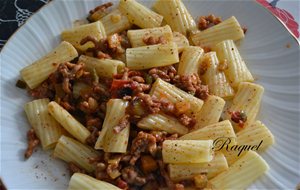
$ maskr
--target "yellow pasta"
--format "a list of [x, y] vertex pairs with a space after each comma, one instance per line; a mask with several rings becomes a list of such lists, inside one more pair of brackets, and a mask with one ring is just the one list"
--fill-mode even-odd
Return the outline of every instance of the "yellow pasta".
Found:
[[244, 189], [246, 188], [265, 172], [267, 171], [269, 167], [263, 158], [260, 157], [257, 153], [253, 151], [249, 151], [244, 155], [237, 161], [232, 165], [230, 166], [228, 170], [218, 175], [214, 178], [210, 180], [210, 182], [213, 186], [213, 188], [218, 189], [222, 189], [226, 190], [233, 189]]
[[176, 104], [185, 103], [190, 105], [190, 109], [186, 114], [191, 117], [195, 118], [198, 112], [200, 111], [203, 104], [203, 101], [184, 91], [167, 82], [163, 81], [163, 80], [158, 78], [152, 86], [150, 93], [150, 95], [157, 97], [159, 99], [166, 99], [172, 103]]
[[231, 40], [236, 41], [241, 39], [244, 38], [244, 34], [243, 30], [237, 20], [234, 16], [233, 16], [228, 19], [218, 24], [203, 31], [199, 32], [196, 33], [191, 36], [191, 39], [194, 45], [206, 46], [210, 46], [211, 47], [216, 44], [222, 41], [230, 39]]
[[155, 11], [162, 15], [167, 24], [171, 27], [173, 31], [179, 32], [185, 35], [188, 33], [186, 32], [194, 31], [196, 28], [196, 24], [192, 17], [184, 5], [181, 0], [157, 0], [154, 5], [153, 7]]
[[60, 125], [52, 116], [48, 114], [48, 110], [47, 108], [49, 101], [49, 99], [39, 99], [32, 101], [25, 104], [24, 109], [26, 113], [29, 122], [33, 128], [38, 138], [40, 139], [43, 149], [47, 150], [48, 149], [54, 148], [57, 142], [60, 137], [64, 132], [63, 128]]
[[216, 153], [211, 161], [207, 163], [187, 164], [170, 164], [169, 167], [169, 173], [171, 180], [175, 181], [179, 181], [193, 179], [194, 176], [197, 175], [204, 173], [207, 173], [207, 177], [210, 179], [214, 177], [218, 174], [228, 169], [228, 165], [226, 159], [222, 153]]
[[232, 145], [236, 144], [236, 135], [231, 124], [229, 120], [227, 120], [213, 124], [207, 126], [197, 130], [189, 133], [180, 137], [179, 139], [184, 140], [210, 140], [208, 139], [214, 140], [214, 145], [216, 141], [221, 140], [222, 142], [228, 140], [229, 143], [230, 141], [230, 145]]
[[159, 114], [150, 114], [145, 117], [138, 122], [137, 126], [140, 128], [147, 130], [152, 130], [165, 131], [171, 134], [178, 133], [176, 134], [183, 135], [189, 132], [188, 128], [183, 125], [175, 118], [171, 116], [161, 113]]
[[208, 125], [218, 122], [221, 116], [223, 109], [225, 105], [225, 101], [221, 98], [217, 96], [211, 95], [209, 95], [204, 101], [204, 103], [200, 111], [200, 112], [197, 113], [196, 122], [195, 127], [194, 125], [194, 130], [199, 129]]
[[129, 123], [128, 126], [121, 131], [122, 132], [116, 133], [114, 131], [114, 127], [118, 125], [121, 119], [125, 116], [125, 112], [128, 105], [128, 102], [120, 99], [110, 99], [107, 104], [107, 107], [105, 119], [102, 128], [102, 130], [99, 136], [95, 145], [95, 149], [102, 149], [106, 152], [123, 153], [125, 153], [127, 148], [130, 128], [130, 127]]
[[158, 27], [160, 26], [163, 19], [163, 17], [155, 12], [146, 7], [139, 3], [134, 0], [120, 0], [119, 8], [128, 18], [131, 23], [136, 25], [142, 28], [149, 28]]
[[178, 48], [178, 52], [181, 53], [184, 49], [184, 48], [189, 46], [189, 42], [187, 38], [182, 34], [179, 32], [173, 32], [173, 42], [175, 42]]
[[95, 45], [91, 42], [87, 42], [86, 44], [82, 45], [80, 45], [81, 40], [88, 36], [90, 36], [96, 38], [96, 40], [99, 40], [106, 37], [106, 35], [105, 30], [101, 21], [96, 21], [96, 22], [79, 26], [71, 29], [66, 30], [61, 33], [61, 39], [70, 43], [77, 49], [81, 51], [85, 51], [89, 48], [95, 47], [93, 46]]
[[146, 46], [126, 49], [126, 59], [127, 67], [131, 69], [138, 70], [148, 69], [150, 68], [164, 66], [170, 65], [179, 62], [179, 59], [177, 45], [174, 43], [171, 43], [167, 44], [162, 44]]
[[223, 71], [220, 67], [220, 63], [215, 52], [210, 52], [205, 54], [202, 60], [200, 67], [200, 71], [201, 77], [205, 83], [206, 85], [207, 83], [210, 93], [212, 94], [226, 99], [230, 98], [234, 95], [234, 91], [227, 80], [225, 75]]
[[78, 54], [76, 50], [70, 43], [63, 41], [54, 49], [49, 53], [40, 59], [36, 61], [30, 65], [22, 69], [20, 72], [22, 78], [31, 89], [35, 88], [48, 78], [50, 74], [54, 72], [58, 67], [60, 63], [62, 63], [67, 62], [72, 60], [78, 56]]
[[96, 158], [100, 156], [100, 154], [96, 151], [88, 146], [81, 143], [71, 138], [65, 136], [61, 136], [55, 148], [53, 153], [54, 157], [61, 159], [68, 163], [72, 162], [73, 163], [77, 166], [89, 172], [93, 172], [95, 169], [95, 165], [90, 162], [88, 158]]
[[132, 24], [129, 21], [126, 15], [122, 13], [119, 9], [115, 9], [115, 10], [108, 14], [99, 20], [102, 22], [107, 36], [112, 34], [121, 32], [130, 28], [131, 28]]
[[131, 44], [132, 47], [146, 46], [147, 44], [144, 42], [150, 37], [158, 41], [161, 37], [163, 40], [163, 42], [168, 43], [173, 41], [173, 35], [170, 26], [166, 25], [162, 27], [151, 28], [135, 30], [128, 30], [127, 35]]
[[165, 163], [182, 164], [201, 163], [205, 162], [209, 162], [212, 160], [213, 156], [212, 145], [213, 147], [213, 141], [211, 140], [166, 140], [163, 142], [162, 151], [163, 160]]
[[237, 87], [240, 82], [253, 82], [254, 80], [253, 76], [252, 75], [248, 69], [238, 50], [238, 49], [234, 43], [233, 40], [226, 40], [216, 44], [216, 45], [214, 49], [217, 53], [217, 55], [221, 63], [226, 64], [226, 68], [224, 72], [229, 80], [228, 80], [233, 87]]
[[79, 122], [66, 110], [58, 104], [55, 102], [53, 101], [48, 104], [48, 111], [55, 119], [57, 121], [61, 124], [63, 128], [67, 131], [74, 137], [80, 141], [80, 142], [85, 143], [86, 139], [90, 136], [90, 131]]
[[181, 56], [178, 68], [178, 74], [181, 75], [188, 75], [197, 74], [199, 73], [200, 63], [201, 63], [200, 60], [203, 55], [204, 55], [204, 51], [202, 48], [195, 46], [188, 46], [190, 47], [185, 47]]
[[113, 76], [114, 75], [121, 71], [125, 66], [125, 65], [122, 61], [109, 59], [100, 59], [83, 55], [82, 54], [79, 58], [79, 62], [83, 62], [88, 70], [92, 71], [94, 68], [98, 76], [103, 77], [112, 78]]
[[97, 190], [95, 189], [102, 190], [121, 190], [121, 189], [115, 186], [110, 183], [104, 181], [98, 180], [88, 175], [80, 173], [74, 173], [71, 178], [69, 182], [68, 190]]
[[262, 97], [264, 91], [263, 87], [257, 84], [246, 82], [241, 82], [238, 87], [238, 88], [237, 92], [232, 101], [232, 105], [229, 108], [225, 115], [227, 119], [231, 119], [231, 113], [243, 111], [246, 115], [247, 119], [245, 124], [241, 126], [239, 124], [232, 121], [232, 123], [236, 130], [238, 131], [246, 127], [250, 124], [255, 121], [256, 116], [259, 110]]

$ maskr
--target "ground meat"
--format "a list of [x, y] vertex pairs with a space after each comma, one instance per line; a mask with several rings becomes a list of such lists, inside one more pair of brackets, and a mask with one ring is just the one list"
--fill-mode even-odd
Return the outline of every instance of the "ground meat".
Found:
[[100, 59], [106, 58], [107, 59], [111, 59], [111, 56], [107, 53], [106, 53], [108, 50], [108, 43], [106, 39], [102, 39], [98, 41], [95, 37], [89, 36], [87, 36], [80, 41], [80, 45], [83, 45], [87, 43], [88, 42], [92, 42], [94, 45], [94, 47], [87, 50], [87, 52], [92, 52], [94, 57], [96, 57]]
[[226, 70], [227, 68], [228, 70], [228, 63], [227, 59], [222, 60], [224, 61], [219, 62], [218, 68], [219, 69], [217, 70], [222, 72]]
[[92, 97], [89, 97], [87, 101], [83, 101], [79, 103], [79, 106], [78, 106], [80, 110], [86, 113], [92, 113], [96, 112], [98, 108], [98, 104], [96, 100]]
[[160, 110], [161, 103], [155, 98], [150, 96], [149, 94], [139, 93], [137, 96], [138, 98], [142, 100], [142, 104], [143, 104], [145, 109], [146, 109], [151, 113], [158, 113]]
[[200, 68], [200, 75], [204, 75], [207, 70], [211, 65], [211, 59], [208, 55], [207, 57], [205, 57], [202, 61]]
[[91, 126], [88, 126], [87, 128], [91, 133], [86, 140], [87, 144], [89, 144], [89, 145], [94, 147], [95, 144], [98, 138], [99, 134], [99, 129], [95, 127]]
[[158, 78], [159, 78], [167, 82], [171, 82], [177, 73], [177, 72], [174, 66], [170, 65], [171, 66], [157, 67], [153, 68], [148, 71], [148, 74], [154, 78], [156, 80]]
[[247, 121], [247, 117], [246, 113], [242, 110], [238, 111], [234, 111], [230, 112], [231, 116], [231, 120], [236, 123], [241, 127], [244, 127], [245, 122]]
[[156, 38], [152, 36], [146, 36], [143, 38], [143, 42], [147, 45], [163, 44], [166, 44], [167, 42], [163, 36], [161, 36], [157, 38]]
[[109, 177], [106, 171], [106, 167], [107, 168], [105, 163], [99, 162], [101, 163], [97, 163], [96, 165], [95, 172], [95, 178], [99, 180], [108, 179]]
[[97, 128], [100, 129], [102, 125], [102, 121], [101, 119], [97, 117], [87, 116], [86, 119], [86, 125], [87, 127], [92, 126]]
[[125, 52], [126, 51], [122, 48], [121, 41], [122, 41], [122, 37], [120, 36], [116, 33], [111, 35], [110, 34], [107, 38], [108, 44], [108, 46], [112, 51], [120, 54]]
[[89, 11], [90, 14], [88, 18], [87, 19], [92, 22], [95, 21], [96, 21], [100, 19], [106, 15], [108, 14], [107, 9], [113, 5], [113, 3], [109, 2], [104, 4], [103, 4], [99, 6], [98, 6], [92, 10]]
[[30, 96], [31, 96], [36, 99], [48, 98], [53, 99], [55, 95], [55, 92], [53, 86], [49, 85], [48, 81], [43, 82], [42, 84], [35, 88], [31, 90], [29, 90], [29, 92]]
[[196, 96], [197, 97], [203, 100], [205, 100], [208, 96], [209, 95], [208, 88], [206, 85], [202, 85], [199, 77], [197, 74], [194, 74], [190, 75], [177, 75], [174, 79], [174, 85], [185, 91]]
[[74, 80], [74, 79], [78, 79], [83, 76], [89, 75], [90, 73], [85, 71], [84, 68], [84, 63], [72, 64], [74, 63], [65, 62], [67, 63], [60, 64], [57, 70], [58, 72], [62, 74], [63, 80], [63, 85], [62, 83], [63, 91], [68, 94], [72, 93], [71, 84], [70, 82]]
[[153, 156], [156, 152], [156, 148], [157, 150], [156, 143], [156, 138], [152, 135], [148, 133], [142, 131], [140, 132], [139, 132], [137, 136], [132, 142], [130, 153], [131, 153], [132, 157], [129, 164], [134, 165], [136, 161], [140, 158], [142, 152], [150, 152]]
[[123, 168], [121, 172], [122, 174], [122, 178], [129, 184], [138, 185], [136, 186], [141, 186], [145, 184], [146, 182], [146, 178], [140, 175], [139, 173], [134, 166], [130, 166]]
[[33, 128], [31, 128], [27, 133], [28, 146], [24, 155], [27, 160], [32, 154], [35, 148], [37, 147], [40, 142], [40, 141], [37, 137]]
[[75, 173], [81, 173], [86, 174], [87, 172], [83, 169], [82, 169], [74, 163], [73, 162], [69, 162], [68, 167], [69, 167], [70, 175], [73, 175]]
[[187, 127], [192, 128], [196, 123], [195, 119], [186, 115], [187, 114], [181, 114], [178, 119], [180, 123]]
[[121, 188], [122, 189], [128, 189], [128, 185], [127, 182], [126, 182], [120, 178], [117, 178], [116, 183], [117, 187]]
[[205, 16], [201, 16], [199, 19], [198, 23], [198, 27], [200, 30], [204, 30], [208, 28], [218, 24], [222, 22], [221, 18], [219, 17], [215, 17], [212, 13], [211, 15]]
[[184, 190], [185, 188], [183, 184], [178, 183], [176, 184], [175, 185], [173, 189], [176, 190]]
[[118, 124], [118, 125], [115, 126], [113, 130], [114, 132], [114, 133], [118, 134], [119, 133], [124, 129], [129, 126], [130, 123], [129, 120], [130, 115], [127, 114], [123, 116], [120, 120]]
[[173, 189], [174, 185], [174, 184], [171, 180], [168, 174], [168, 173], [165, 168], [165, 165], [162, 160], [159, 160], [157, 161], [159, 166], [160, 171], [160, 175], [164, 178], [165, 183], [169, 189]]

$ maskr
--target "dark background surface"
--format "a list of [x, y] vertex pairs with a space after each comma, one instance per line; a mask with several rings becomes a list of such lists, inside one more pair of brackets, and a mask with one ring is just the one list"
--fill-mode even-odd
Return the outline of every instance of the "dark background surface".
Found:
[[24, 24], [27, 19], [35, 12], [41, 8], [44, 5], [50, 1], [51, 0], [0, 0], [0, 50], [4, 45], [5, 43], [11, 35], [15, 32], [17, 28]]

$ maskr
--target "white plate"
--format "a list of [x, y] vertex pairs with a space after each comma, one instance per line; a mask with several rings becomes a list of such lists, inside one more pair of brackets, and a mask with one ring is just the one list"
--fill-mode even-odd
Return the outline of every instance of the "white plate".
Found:
[[[256, 78], [258, 83], [265, 87], [265, 93], [263, 99], [261, 113], [259, 117], [270, 129], [276, 137], [276, 144], [262, 154], [270, 166], [270, 170], [249, 188], [254, 189], [294, 189], [300, 181], [299, 154], [299, 85], [299, 43], [274, 16], [254, 1], [207, 1], [203, 2], [195, 1], [184, 2], [194, 17], [212, 13], [227, 18], [234, 14], [241, 24], [248, 27], [246, 38], [240, 42], [240, 51], [248, 66]], [[50, 3], [37, 13], [10, 39], [1, 52], [1, 176], [8, 189], [66, 189], [69, 177], [64, 164], [39, 150], [28, 160], [24, 162], [23, 155], [26, 145], [26, 132], [29, 127], [23, 111], [23, 104], [30, 100], [26, 92], [15, 87], [16, 81], [19, 77], [19, 70], [28, 65], [45, 54], [58, 44], [60, 40], [60, 32], [66, 28], [70, 28], [73, 20], [84, 18], [90, 9], [100, 4], [101, 1], [56, 1]], [[149, 6], [151, 2], [144, 2]]]

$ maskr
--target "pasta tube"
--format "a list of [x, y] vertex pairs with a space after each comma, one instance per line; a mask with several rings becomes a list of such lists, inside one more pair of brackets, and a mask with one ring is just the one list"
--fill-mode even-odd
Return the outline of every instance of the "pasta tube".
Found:
[[211, 140], [165, 140], [163, 143], [162, 149], [162, 153], [163, 161], [166, 163], [183, 164], [200, 163], [205, 162], [209, 162], [211, 161], [213, 157], [213, 153], [212, 149], [213, 145], [213, 141]]
[[192, 117], [195, 118], [197, 113], [200, 111], [203, 104], [203, 101], [184, 91], [167, 82], [163, 81], [163, 80], [158, 78], [152, 86], [150, 93], [150, 95], [154, 96], [160, 99], [162, 98], [166, 99], [170, 102], [175, 104], [186, 103], [190, 104], [190, 110], [188, 110], [187, 115]]
[[72, 116], [71, 114], [58, 104], [55, 102], [53, 101], [48, 104], [48, 111], [55, 119], [55, 120], [59, 122], [63, 127], [67, 131], [74, 137], [80, 141], [80, 142], [85, 143], [86, 139], [90, 136], [90, 134], [89, 130], [85, 127]]
[[238, 111], [242, 111], [246, 114], [247, 119], [245, 124], [241, 126], [233, 121], [232, 122], [233, 125], [237, 131], [238, 131], [246, 127], [250, 124], [255, 121], [256, 116], [259, 110], [262, 97], [264, 91], [263, 87], [257, 84], [246, 82], [241, 82], [238, 87], [238, 90], [236, 94], [233, 99], [232, 104], [229, 108], [227, 112], [225, 117], [228, 119], [232, 119], [231, 117], [231, 113]]
[[204, 51], [202, 48], [194, 46], [188, 46], [190, 47], [185, 47], [181, 56], [178, 68], [178, 74], [181, 75], [186, 75], [197, 74], [199, 73], [200, 63], [200, 58], [204, 55]]
[[189, 42], [187, 38], [182, 34], [178, 32], [173, 32], [173, 42], [175, 42], [178, 48], [178, 52], [181, 53], [184, 49], [184, 48], [189, 46]]
[[177, 45], [174, 43], [171, 43], [167, 44], [162, 44], [146, 46], [126, 49], [126, 60], [127, 66], [131, 69], [139, 70], [152, 68], [153, 67], [157, 67], [170, 65], [179, 62], [179, 59]]
[[121, 189], [115, 186], [110, 183], [104, 181], [98, 180], [88, 175], [80, 173], [74, 173], [71, 178], [69, 182], [68, 190], [96, 190], [94, 189], [103, 190], [121, 190]]
[[[262, 152], [267, 149], [270, 145], [274, 144], [274, 137], [270, 130], [260, 121], [256, 121], [250, 125], [246, 128], [236, 133], [237, 137], [237, 145], [239, 146], [243, 146], [247, 150], [253, 150], [253, 148], [257, 149], [257, 152]], [[233, 146], [233, 150], [232, 150], [228, 152], [224, 152], [225, 155], [229, 165], [233, 164], [233, 163], [246, 153], [246, 151], [240, 153], [240, 151], [236, 150], [235, 151]]]
[[232, 189], [244, 189], [246, 188], [265, 172], [267, 171], [269, 167], [267, 163], [255, 152], [253, 151], [249, 151], [232, 165], [233, 166], [230, 166], [228, 170], [218, 175], [212, 179], [211, 178], [210, 182], [213, 186], [213, 188], [218, 189], [225, 189], [223, 190]]
[[49, 101], [49, 99], [38, 99], [25, 104], [24, 109], [26, 113], [29, 122], [33, 128], [37, 136], [40, 140], [43, 148], [45, 150], [53, 148], [64, 131], [63, 129], [57, 121], [50, 115], [49, 116], [47, 108]]
[[126, 15], [122, 13], [119, 9], [115, 9], [115, 10], [108, 14], [99, 20], [102, 22], [107, 36], [112, 34], [121, 32], [130, 28], [131, 28], [132, 24], [129, 21]]
[[98, 76], [103, 77], [111, 78], [125, 67], [125, 65], [122, 61], [109, 59], [98, 59], [96, 58], [83, 55], [81, 55], [79, 59], [79, 61], [84, 63], [87, 69], [91, 71], [92, 71], [94, 68]]
[[129, 136], [130, 126], [128, 122], [128, 126], [118, 133], [116, 134], [114, 131], [114, 127], [119, 124], [120, 120], [125, 116], [126, 109], [128, 105], [128, 102], [120, 99], [110, 99], [107, 104], [107, 109], [106, 114], [102, 128], [102, 130], [99, 136], [95, 145], [95, 149], [102, 149], [106, 152], [123, 153], [125, 153], [127, 148]]
[[208, 139], [214, 140], [214, 144], [217, 139], [223, 138], [225, 140], [230, 139], [230, 145], [232, 145], [236, 144], [236, 135], [231, 124], [229, 120], [226, 120], [224, 121], [209, 125], [205, 127], [192, 132], [182, 136], [178, 139], [183, 140], [210, 140]]
[[163, 18], [164, 17], [151, 10], [139, 3], [134, 0], [120, 0], [119, 8], [128, 18], [131, 23], [136, 25], [142, 28], [149, 28], [158, 27], [161, 25]]
[[127, 35], [130, 41], [132, 47], [146, 46], [145, 40], [146, 40], [151, 37], [156, 40], [157, 40], [161, 37], [163, 38], [166, 43], [172, 42], [173, 40], [173, 35], [170, 26], [166, 25], [162, 27], [151, 28], [135, 30], [128, 30]]
[[151, 130], [166, 131], [166, 132], [171, 134], [178, 133], [179, 135], [183, 135], [187, 133], [188, 133], [188, 128], [183, 125], [175, 118], [171, 116], [161, 113], [159, 114], [150, 114], [148, 115], [138, 122], [137, 126], [140, 128], [147, 130]]
[[223, 71], [221, 70], [220, 69], [220, 63], [215, 52], [209, 52], [204, 55], [200, 68], [200, 73], [202, 76], [203, 81], [208, 85], [210, 93], [217, 96], [224, 98], [229, 98], [233, 96], [234, 95], [234, 91], [227, 80], [225, 75]]
[[204, 103], [199, 113], [197, 113], [196, 122], [195, 126], [194, 127], [195, 130], [198, 129], [202, 128], [208, 125], [213, 124], [218, 122], [221, 116], [223, 109], [225, 105], [225, 101], [221, 98], [217, 96], [211, 95], [209, 95], [204, 101]]
[[212, 46], [222, 41], [230, 39], [231, 40], [236, 41], [241, 39], [244, 38], [244, 34], [243, 30], [237, 20], [234, 16], [233, 16], [228, 19], [218, 24], [203, 31], [196, 33], [191, 36], [191, 39], [194, 45], [208, 46]]
[[93, 46], [95, 45], [91, 42], [87, 42], [86, 44], [82, 45], [80, 45], [81, 40], [88, 36], [90, 36], [95, 38], [98, 40], [99, 40], [106, 37], [106, 35], [105, 30], [101, 21], [97, 21], [89, 24], [85, 24], [71, 29], [66, 30], [61, 33], [61, 36], [62, 40], [69, 42], [77, 49], [81, 51], [85, 51], [89, 48], [95, 47]]
[[214, 177], [218, 174], [228, 169], [228, 165], [226, 159], [223, 154], [218, 152], [219, 153], [216, 153], [211, 161], [207, 163], [187, 164], [169, 164], [169, 172], [171, 180], [175, 181], [179, 181], [193, 179], [194, 176], [197, 175], [204, 173], [207, 173], [208, 180]]
[[238, 49], [234, 43], [233, 40], [226, 40], [216, 44], [216, 45], [214, 49], [217, 53], [218, 59], [219, 57], [220, 62], [226, 64], [226, 68], [224, 72], [230, 83], [233, 87], [237, 87], [240, 82], [253, 82], [254, 80], [252, 75], [248, 69], [238, 50]]
[[188, 33], [186, 32], [192, 31], [196, 29], [196, 24], [189, 12], [188, 12], [186, 8], [181, 0], [157, 0], [153, 7], [155, 11], [162, 15], [167, 24], [171, 27], [173, 31], [179, 32], [185, 35]]
[[89, 172], [93, 172], [95, 169], [95, 165], [91, 163], [90, 164], [89, 158], [95, 158], [100, 156], [97, 152], [88, 146], [85, 145], [71, 138], [65, 136], [61, 136], [55, 148], [53, 153], [54, 157], [58, 158], [65, 161], [66, 162], [71, 162], [82, 168]]
[[70, 43], [63, 41], [58, 46], [45, 56], [26, 67], [21, 70], [20, 73], [22, 78], [26, 83], [29, 87], [31, 89], [35, 88], [36, 87], [49, 77], [49, 75], [55, 71], [61, 62], [62, 63], [67, 62], [72, 60], [78, 56], [78, 54], [76, 50]]

